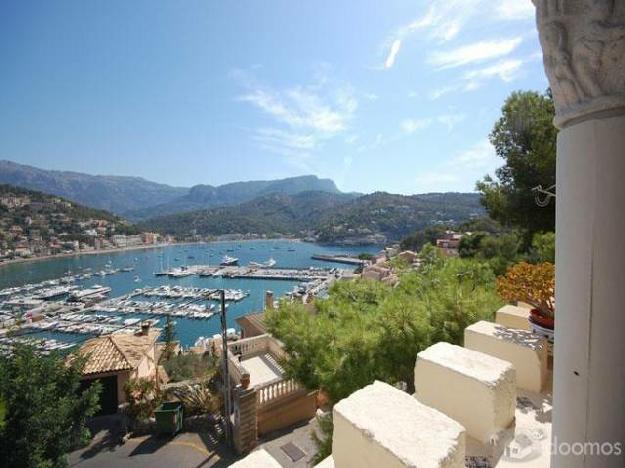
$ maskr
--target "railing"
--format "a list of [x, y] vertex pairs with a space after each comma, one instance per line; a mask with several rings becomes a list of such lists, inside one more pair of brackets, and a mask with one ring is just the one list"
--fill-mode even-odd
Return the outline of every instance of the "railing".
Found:
[[243, 356], [260, 352], [267, 352], [268, 350], [269, 344], [272, 340], [270, 336], [266, 334], [244, 339], [228, 343], [228, 347], [231, 352], [235, 354], [239, 354]]
[[257, 409], [261, 408], [265, 406], [288, 396], [302, 389], [303, 387], [293, 380], [280, 380], [269, 382], [263, 385], [256, 387], [256, 391]]
[[228, 352], [228, 368], [230, 379], [237, 383], [237, 384], [241, 382], [243, 375], [247, 375], [249, 378], [249, 373], [241, 363], [239, 362], [237, 357], [233, 355], [229, 349]]

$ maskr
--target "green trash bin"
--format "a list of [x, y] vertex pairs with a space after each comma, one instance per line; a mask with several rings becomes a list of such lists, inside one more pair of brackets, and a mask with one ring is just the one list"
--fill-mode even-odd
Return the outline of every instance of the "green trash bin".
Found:
[[155, 411], [155, 417], [159, 433], [165, 433], [173, 435], [180, 431], [182, 428], [183, 412], [183, 405], [179, 402], [163, 402]]

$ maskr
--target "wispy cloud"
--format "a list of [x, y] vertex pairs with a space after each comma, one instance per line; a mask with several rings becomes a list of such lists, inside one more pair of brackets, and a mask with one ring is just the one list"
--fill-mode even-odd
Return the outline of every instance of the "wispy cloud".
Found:
[[521, 37], [507, 39], [499, 39], [479, 41], [452, 49], [443, 51], [435, 51], [431, 53], [428, 59], [428, 63], [440, 69], [454, 68], [499, 58], [508, 55], [516, 49], [522, 41]]
[[509, 20], [517, 20], [532, 19], [535, 14], [535, 8], [531, 1], [532, 0], [499, 0], [496, 4], [496, 8], [495, 10], [498, 17]]
[[465, 150], [458, 153], [448, 161], [433, 169], [420, 173], [415, 179], [417, 191], [462, 191], [473, 189], [473, 184], [488, 173], [492, 173], [501, 163], [495, 152], [494, 148], [487, 139], [483, 139]]
[[428, 127], [433, 123], [433, 119], [429, 118], [423, 118], [419, 119], [406, 119], [401, 122], [400, 126], [403, 132], [407, 134], [411, 134], [416, 132], [416, 131], [424, 129]]
[[395, 39], [392, 43], [387, 57], [383, 66], [387, 69], [391, 68], [394, 65], [396, 57], [401, 47], [401, 39]]
[[237, 97], [238, 101], [250, 104], [274, 121], [274, 126], [264, 126], [254, 131], [253, 138], [263, 149], [291, 158], [305, 158], [324, 141], [345, 132], [358, 107], [358, 101], [350, 85], [332, 85], [326, 73], [318, 70], [314, 83], [307, 85], [299, 85], [283, 89], [277, 89], [260, 84], [247, 75], [245, 80], [237, 79], [247, 91]]
[[490, 80], [497, 79], [507, 83], [515, 80], [523, 76], [524, 66], [528, 63], [542, 57], [533, 55], [525, 59], [515, 58], [504, 59], [497, 62], [480, 67], [471, 69], [456, 77], [455, 81], [431, 91], [428, 96], [430, 100], [435, 100], [445, 95], [455, 92], [467, 92], [476, 90], [487, 84]]
[[439, 124], [445, 127], [450, 133], [456, 125], [466, 119], [466, 115], [460, 113], [458, 114], [444, 114], [428, 118], [421, 118], [405, 119], [400, 123], [400, 127], [403, 133], [408, 134], [412, 134], [418, 131], [426, 129], [430, 127], [434, 124]]
[[464, 31], [474, 29], [478, 23], [482, 25], [498, 23], [505, 21], [531, 19], [535, 13], [531, 0], [478, 0], [423, 0], [421, 9], [422, 13], [391, 32], [382, 45], [386, 59], [383, 67], [388, 69], [394, 64], [401, 46], [410, 39], [416, 39], [433, 43], [437, 46], [457, 39]]

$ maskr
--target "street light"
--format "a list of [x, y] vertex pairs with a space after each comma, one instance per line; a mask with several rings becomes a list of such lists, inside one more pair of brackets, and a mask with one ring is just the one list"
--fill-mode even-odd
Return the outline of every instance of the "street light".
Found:
[[231, 393], [229, 377], [228, 360], [227, 335], [227, 331], [225, 299], [225, 289], [219, 289], [218, 291], [220, 295], [220, 312], [221, 326], [222, 348], [222, 353], [223, 369], [222, 373], [223, 379], [224, 405], [225, 419], [225, 433], [227, 444], [231, 446], [232, 442], [231, 422], [230, 418], [231, 412]]

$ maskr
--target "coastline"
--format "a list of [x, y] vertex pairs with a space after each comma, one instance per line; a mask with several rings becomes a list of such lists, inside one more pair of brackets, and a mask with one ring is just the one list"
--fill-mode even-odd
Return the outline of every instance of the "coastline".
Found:
[[[11, 259], [0, 262], [0, 268], [11, 265], [29, 263], [65, 258], [77, 257], [89, 255], [99, 255], [142, 250], [163, 248], [173, 246], [195, 245], [202, 244], [226, 242], [234, 242], [230, 240], [216, 240], [214, 241], [194, 241], [156, 244], [133, 246], [129, 247], [76, 252], [65, 253], [35, 257]], [[301, 239], [285, 238], [276, 238], [270, 240], [284, 240], [301, 242]], [[264, 239], [243, 239], [239, 241], [262, 240]]]
[[126, 252], [138, 250], [155, 249], [178, 245], [188, 245], [197, 244], [201, 242], [183, 242], [179, 243], [158, 244], [134, 246], [121, 248], [86, 251], [66, 253], [36, 257], [13, 259], [0, 262], [0, 268], [11, 265], [26, 263], [31, 263], [62, 258], [67, 258], [84, 256], [89, 255], [98, 255], [115, 253], [120, 252]]

